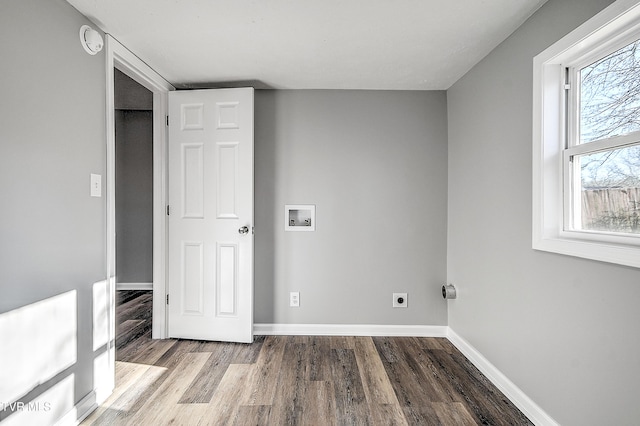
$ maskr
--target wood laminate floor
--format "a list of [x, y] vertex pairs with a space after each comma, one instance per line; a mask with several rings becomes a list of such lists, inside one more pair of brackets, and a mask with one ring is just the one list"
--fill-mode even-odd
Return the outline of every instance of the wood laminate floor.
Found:
[[392, 425], [531, 425], [528, 419], [467, 360], [446, 338], [383, 337], [263, 336], [258, 336], [253, 344], [239, 344], [170, 339], [153, 341], [150, 337], [151, 292], [118, 292], [116, 388], [112, 396], [84, 421], [85, 425]]

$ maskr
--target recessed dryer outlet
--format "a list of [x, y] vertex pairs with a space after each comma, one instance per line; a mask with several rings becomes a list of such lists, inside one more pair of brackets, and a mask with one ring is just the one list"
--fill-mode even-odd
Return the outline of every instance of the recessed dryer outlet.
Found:
[[393, 307], [396, 308], [406, 308], [408, 305], [407, 293], [393, 293]]

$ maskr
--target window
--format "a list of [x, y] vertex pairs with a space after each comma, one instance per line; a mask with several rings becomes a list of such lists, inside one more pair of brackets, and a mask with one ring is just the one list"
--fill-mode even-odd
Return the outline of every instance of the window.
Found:
[[640, 1], [619, 0], [586, 23], [534, 58], [533, 181], [533, 248], [592, 259], [640, 267]]
[[611, 234], [640, 234], [640, 42], [635, 33], [632, 41], [604, 56], [599, 54], [593, 63], [591, 58], [584, 64], [579, 63], [566, 69], [568, 81], [566, 87], [568, 112], [567, 146], [564, 150], [563, 180], [567, 182], [565, 211], [567, 216], [563, 227], [567, 230]]

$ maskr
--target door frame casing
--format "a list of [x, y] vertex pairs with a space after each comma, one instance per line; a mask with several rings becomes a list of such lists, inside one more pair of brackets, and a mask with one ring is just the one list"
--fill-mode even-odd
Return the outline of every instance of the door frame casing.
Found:
[[[165, 301], [166, 289], [167, 227], [168, 223], [165, 208], [167, 201], [167, 129], [166, 125], [168, 92], [176, 89], [172, 85], [119, 42], [109, 34], [105, 34], [106, 66], [106, 98], [107, 168], [106, 175], [107, 219], [107, 276], [109, 292], [109, 343], [115, 346], [115, 290], [117, 266], [116, 261], [115, 207], [115, 107], [114, 68], [118, 69], [149, 90], [153, 93], [153, 290], [152, 339], [164, 339], [167, 335], [166, 306]], [[109, 361], [115, 374], [115, 351], [111, 351], [113, 358]]]

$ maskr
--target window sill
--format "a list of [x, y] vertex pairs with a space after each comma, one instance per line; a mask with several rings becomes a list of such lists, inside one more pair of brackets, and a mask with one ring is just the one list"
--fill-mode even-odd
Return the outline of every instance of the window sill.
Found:
[[546, 237], [534, 239], [533, 244], [533, 249], [543, 251], [583, 258], [611, 263], [633, 267], [640, 268], [640, 247], [601, 242], [597, 242], [585, 240], [562, 237]]

